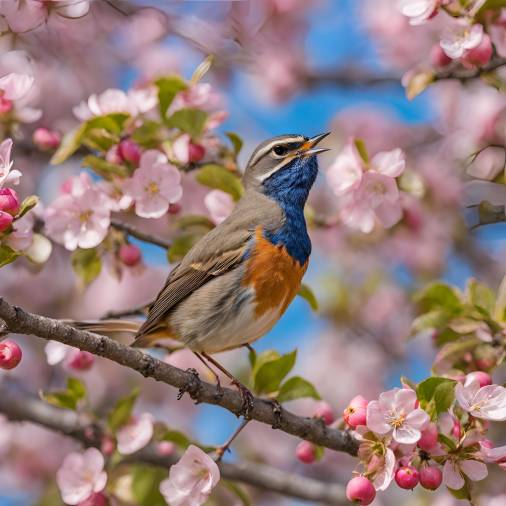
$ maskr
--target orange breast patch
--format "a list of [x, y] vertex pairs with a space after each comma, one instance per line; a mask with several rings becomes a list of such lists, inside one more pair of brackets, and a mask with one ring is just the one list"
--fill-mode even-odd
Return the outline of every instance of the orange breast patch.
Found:
[[256, 229], [256, 243], [249, 260], [246, 275], [243, 281], [244, 285], [254, 287], [256, 294], [256, 316], [259, 317], [268, 311], [274, 309], [278, 309], [282, 315], [299, 290], [302, 278], [307, 268], [307, 262], [303, 265], [291, 257], [283, 245], [274, 245], [263, 237], [261, 226]]

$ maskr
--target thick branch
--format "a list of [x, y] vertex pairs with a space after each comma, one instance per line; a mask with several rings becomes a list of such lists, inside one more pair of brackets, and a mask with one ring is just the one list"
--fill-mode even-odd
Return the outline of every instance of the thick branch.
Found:
[[144, 242], [150, 243], [159, 246], [164, 249], [170, 248], [171, 244], [170, 242], [166, 240], [152, 235], [144, 232], [129, 224], [114, 220], [111, 220], [111, 226], [116, 229], [124, 232], [130, 236], [134, 237]]
[[[242, 411], [242, 397], [236, 390], [224, 389], [222, 396], [216, 387], [199, 379], [195, 374], [189, 371], [184, 371], [156, 359], [135, 348], [125, 346], [107, 337], [74, 328], [64, 322], [29, 313], [8, 303], [0, 297], [0, 315], [11, 332], [30, 334], [46, 339], [58, 341], [106, 358], [137, 371], [143, 375], [168, 384], [188, 393], [198, 403], [207, 403], [220, 406], [239, 416]], [[356, 440], [347, 432], [329, 428], [320, 420], [298, 416], [265, 400], [255, 398], [250, 413], [251, 419], [270, 425], [283, 431], [321, 446], [355, 455], [358, 448]]]
[[[249, 462], [238, 463], [234, 464], [222, 462], [218, 464], [223, 478], [255, 486], [268, 491], [306, 500], [336, 504], [344, 502], [344, 492], [341, 486], [322, 482], [302, 476], [291, 474], [266, 465]], [[54, 407], [28, 394], [3, 385], [0, 389], [0, 411], [12, 421], [29, 421], [59, 432], [78, 440], [86, 447], [92, 446], [100, 447], [101, 432], [97, 426], [91, 426], [86, 418], [72, 411], [65, 410]], [[167, 468], [178, 461], [178, 455], [161, 456], [157, 453], [155, 448], [151, 445], [131, 456], [125, 458], [126, 461], [141, 462]]]

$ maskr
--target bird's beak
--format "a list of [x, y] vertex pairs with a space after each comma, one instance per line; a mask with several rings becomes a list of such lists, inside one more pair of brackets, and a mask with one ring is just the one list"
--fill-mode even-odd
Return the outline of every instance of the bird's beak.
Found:
[[327, 132], [313, 137], [304, 143], [299, 149], [297, 153], [300, 156], [311, 156], [325, 152], [329, 150], [329, 148], [317, 148], [316, 146], [325, 138], [331, 133]]

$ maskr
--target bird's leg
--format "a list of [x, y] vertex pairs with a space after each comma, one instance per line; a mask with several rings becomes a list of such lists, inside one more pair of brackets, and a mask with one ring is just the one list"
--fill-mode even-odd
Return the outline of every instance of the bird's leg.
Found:
[[249, 418], [249, 413], [253, 406], [253, 395], [249, 389], [245, 386], [228, 371], [220, 364], [209, 355], [203, 351], [201, 354], [205, 359], [211, 363], [227, 376], [231, 381], [232, 384], [237, 387], [241, 395], [242, 401], [242, 408], [241, 413], [245, 418]]
[[249, 422], [250, 420], [245, 418], [231, 436], [223, 445], [218, 447], [215, 451], [216, 455], [217, 455], [216, 462], [219, 462], [222, 458], [226, 451], [229, 451], [229, 447], [239, 434]]
[[222, 398], [223, 396], [223, 389], [222, 389], [220, 380], [219, 376], [216, 372], [206, 361], [198, 352], [193, 352], [195, 356], [199, 359], [212, 374], [214, 376], [216, 383], [217, 392], [216, 397], [218, 398]]

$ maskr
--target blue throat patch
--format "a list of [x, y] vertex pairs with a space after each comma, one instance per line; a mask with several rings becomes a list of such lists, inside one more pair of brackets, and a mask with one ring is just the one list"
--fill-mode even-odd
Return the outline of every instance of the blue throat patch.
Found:
[[315, 181], [318, 171], [318, 166], [316, 156], [312, 156], [308, 158], [299, 158], [277, 171], [263, 183], [264, 193], [278, 203], [284, 212], [286, 218], [283, 225], [278, 231], [265, 231], [265, 237], [272, 243], [276, 245], [281, 244], [286, 247], [288, 253], [303, 266], [311, 254], [311, 242], [307, 232], [306, 223], [304, 216], [304, 208], [309, 192]]

